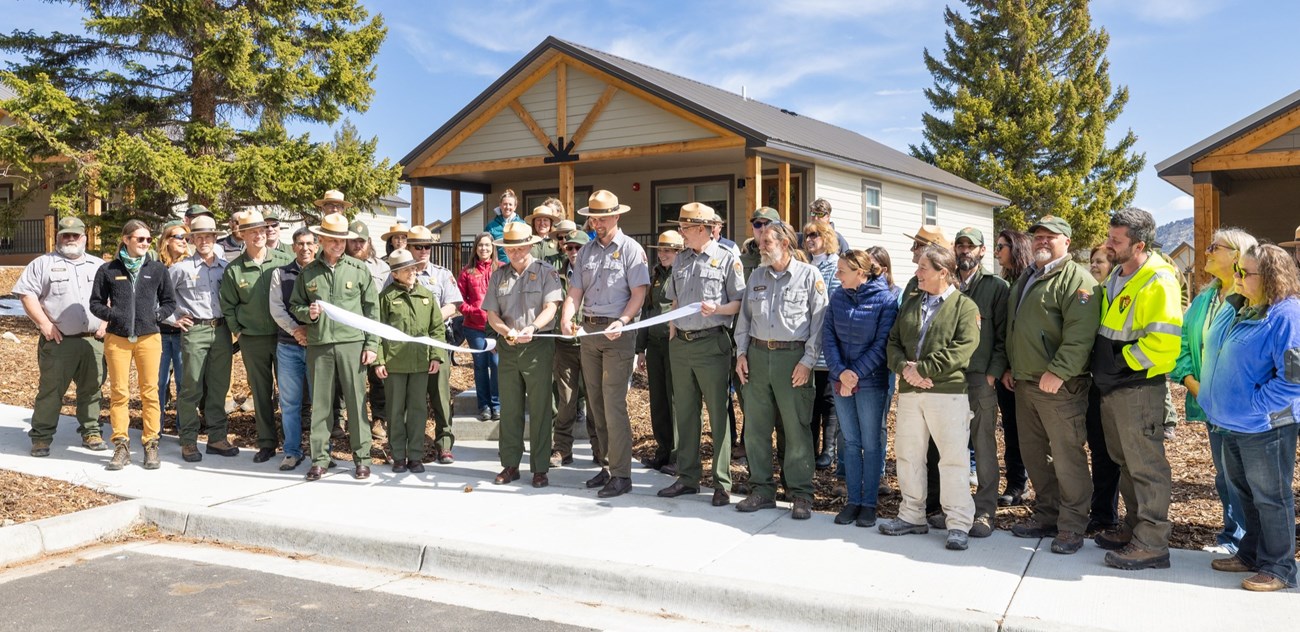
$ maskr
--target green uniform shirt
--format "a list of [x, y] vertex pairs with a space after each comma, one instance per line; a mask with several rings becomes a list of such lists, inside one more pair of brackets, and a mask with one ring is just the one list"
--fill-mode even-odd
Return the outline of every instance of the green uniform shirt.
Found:
[[1009, 286], [1004, 280], [979, 268], [964, 287], [959, 283], [957, 288], [977, 305], [979, 314], [979, 345], [970, 360], [967, 372], [979, 372], [999, 379], [1009, 366], [1006, 357], [1006, 322], [1007, 312], [1006, 305], [1009, 294]]
[[[379, 294], [379, 320], [409, 335], [416, 336], [425, 336], [445, 342], [445, 327], [440, 307], [429, 290], [417, 283], [409, 290], [396, 283], [392, 283]], [[436, 359], [444, 363], [448, 362], [447, 352], [424, 344], [384, 340], [379, 348], [377, 365], [385, 365], [389, 373], [423, 373], [428, 371], [431, 361]]]
[[261, 263], [254, 262], [245, 251], [235, 258], [226, 268], [223, 274], [219, 295], [222, 312], [232, 333], [254, 335], [274, 335], [278, 333], [278, 326], [270, 314], [270, 280], [272, 271], [293, 261], [294, 257], [273, 249], [266, 249]]
[[1101, 289], [1086, 267], [1067, 259], [1049, 265], [1041, 274], [1029, 282], [1036, 269], [1032, 267], [1024, 272], [1011, 289], [1008, 301], [1007, 354], [1014, 378], [1037, 380], [1048, 370], [1064, 381], [1088, 373], [1093, 344], [1099, 327], [1102, 301]]
[[313, 322], [309, 315], [310, 305], [319, 299], [343, 309], [375, 320], [378, 315], [377, 295], [371, 274], [364, 264], [351, 257], [342, 256], [334, 267], [327, 265], [324, 258], [320, 257], [305, 266], [296, 281], [290, 299], [290, 311], [300, 322], [307, 323], [308, 346], [313, 346], [346, 342], [364, 341], [364, 349], [377, 352], [378, 338], [370, 333], [336, 323], [323, 314]]

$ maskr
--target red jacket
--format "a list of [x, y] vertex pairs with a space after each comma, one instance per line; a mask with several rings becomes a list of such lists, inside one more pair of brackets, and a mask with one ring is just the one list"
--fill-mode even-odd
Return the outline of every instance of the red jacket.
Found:
[[493, 271], [502, 264], [494, 260], [490, 261], [475, 260], [475, 262], [463, 268], [458, 279], [458, 286], [463, 298], [463, 302], [458, 309], [463, 316], [463, 326], [479, 331], [486, 331], [487, 321], [486, 313], [481, 309], [482, 303], [487, 293], [489, 278]]

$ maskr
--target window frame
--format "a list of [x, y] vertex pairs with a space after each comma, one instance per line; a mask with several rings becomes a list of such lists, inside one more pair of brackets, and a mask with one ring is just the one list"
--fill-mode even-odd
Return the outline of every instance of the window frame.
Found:
[[734, 174], [720, 174], [716, 175], [669, 179], [652, 180], [650, 184], [652, 230], [657, 234], [665, 230], [676, 228], [677, 224], [673, 220], [665, 221], [660, 214], [660, 206], [658, 201], [660, 188], [671, 186], [688, 186], [689, 194], [686, 203], [695, 201], [695, 186], [706, 184], [717, 184], [725, 186], [727, 193], [727, 209], [720, 210], [715, 208], [723, 218], [724, 224], [724, 231], [730, 215], [734, 211], [735, 201], [735, 184], [736, 178]]
[[[871, 180], [863, 178], [861, 182], [861, 231], [868, 234], [881, 234], [883, 221], [883, 182]], [[877, 206], [871, 207], [868, 203], [868, 191], [875, 189], [877, 193]], [[868, 214], [873, 208], [876, 212], [876, 222], [872, 225], [868, 220]]]
[[[545, 188], [524, 190], [518, 195], [521, 208], [516, 208], [516, 212], [521, 218], [529, 216], [535, 207], [541, 204], [540, 200], [536, 205], [528, 206], [527, 202], [530, 197], [540, 197], [544, 199], [550, 197], [559, 198], [559, 188]], [[587, 206], [587, 201], [595, 189], [591, 184], [582, 186], [574, 186], [574, 209], [566, 209], [567, 214], [572, 217], [576, 216], [576, 210]]]
[[[937, 194], [931, 193], [923, 193], [921, 203], [922, 225], [927, 226], [937, 226], [939, 213], [938, 204], [938, 198]], [[928, 204], [933, 202], [933, 215], [928, 214]]]

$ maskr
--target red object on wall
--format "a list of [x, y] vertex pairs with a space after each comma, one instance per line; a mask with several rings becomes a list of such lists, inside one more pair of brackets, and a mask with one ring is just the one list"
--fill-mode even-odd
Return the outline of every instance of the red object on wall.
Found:
[[636, 192], [640, 192], [641, 186], [639, 182], [635, 182], [631, 185], [632, 191]]

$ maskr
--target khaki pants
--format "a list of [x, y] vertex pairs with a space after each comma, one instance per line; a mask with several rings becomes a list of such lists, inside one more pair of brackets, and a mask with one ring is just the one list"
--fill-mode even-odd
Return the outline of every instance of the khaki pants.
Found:
[[1085, 450], [1086, 438], [1086, 417], [1091, 377], [1077, 377], [1066, 381], [1055, 394], [1044, 393], [1035, 380], [1018, 380], [1015, 387], [1017, 421], [1022, 456], [1036, 495], [1036, 501], [1033, 518], [1041, 525], [1083, 534], [1088, 524], [1092, 492], [1091, 475]]
[[1146, 549], [1167, 552], [1171, 529], [1168, 514], [1171, 498], [1171, 469], [1165, 453], [1163, 426], [1165, 418], [1164, 401], [1168, 389], [1165, 382], [1131, 388], [1121, 388], [1101, 396], [1101, 417], [1106, 439], [1107, 451], [1114, 462], [1120, 466], [1119, 490], [1126, 508], [1124, 524], [1133, 535], [1134, 541]]
[[581, 337], [582, 373], [598, 439], [603, 451], [603, 463], [614, 477], [630, 478], [632, 442], [627, 403], [628, 382], [632, 373], [635, 354], [636, 332], [624, 334], [612, 341], [601, 334]]
[[161, 333], [139, 336], [135, 343], [124, 337], [108, 334], [105, 339], [104, 352], [110, 383], [110, 416], [113, 442], [128, 438], [130, 388], [129, 383], [132, 362], [135, 367], [139, 386], [143, 422], [142, 445], [157, 439], [160, 431], [160, 411], [158, 399], [158, 380], [162, 349]]
[[902, 499], [897, 517], [911, 524], [926, 524], [927, 450], [932, 438], [939, 451], [940, 502], [947, 518], [947, 529], [969, 531], [973, 521], [975, 506], [969, 487], [969, 470], [970, 408], [967, 396], [963, 394], [923, 393], [899, 393], [895, 433], [896, 468]]

